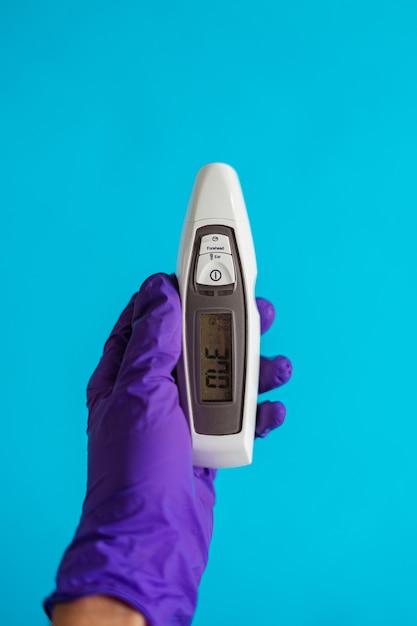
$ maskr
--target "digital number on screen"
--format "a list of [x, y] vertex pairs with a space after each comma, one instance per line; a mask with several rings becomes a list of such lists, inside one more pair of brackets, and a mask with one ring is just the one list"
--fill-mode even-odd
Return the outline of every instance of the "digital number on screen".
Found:
[[201, 355], [200, 359], [201, 375], [201, 400], [205, 402], [227, 402], [233, 400], [232, 393], [232, 314], [210, 314], [202, 313], [200, 320], [200, 345]]

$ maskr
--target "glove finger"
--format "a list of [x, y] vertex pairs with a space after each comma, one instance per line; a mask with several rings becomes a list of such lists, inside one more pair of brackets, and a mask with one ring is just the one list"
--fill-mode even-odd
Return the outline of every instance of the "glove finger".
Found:
[[260, 316], [261, 326], [261, 334], [265, 333], [271, 326], [275, 318], [275, 309], [273, 304], [269, 301], [263, 298], [258, 297], [256, 300], [257, 305]]
[[284, 422], [286, 414], [286, 407], [280, 402], [273, 402], [268, 401], [258, 404], [256, 424], [255, 437], [264, 438], [273, 430], [280, 426]]
[[278, 356], [273, 358], [269, 358], [261, 356], [260, 361], [259, 389], [259, 393], [263, 393], [279, 387], [284, 384], [290, 379], [292, 372], [292, 365], [290, 360], [284, 356]]
[[177, 363], [181, 350], [181, 307], [179, 295], [174, 281], [170, 276], [160, 273], [152, 276], [145, 281], [135, 299], [132, 322], [132, 333], [125, 351], [124, 356], [114, 388], [120, 387], [139, 386], [143, 388], [163, 382], [164, 378], [172, 379], [171, 374]]
[[218, 470], [211, 468], [205, 468], [193, 466], [193, 471], [196, 483], [196, 488], [205, 502], [209, 502], [210, 507], [214, 506], [216, 496], [215, 492], [214, 481]]
[[124, 353], [132, 332], [131, 324], [136, 294], [134, 294], [126, 307], [120, 316], [109, 337], [105, 344], [103, 354], [98, 365], [92, 375], [87, 386], [87, 405], [90, 410], [93, 404], [99, 399], [107, 396], [111, 391], [117, 376]]

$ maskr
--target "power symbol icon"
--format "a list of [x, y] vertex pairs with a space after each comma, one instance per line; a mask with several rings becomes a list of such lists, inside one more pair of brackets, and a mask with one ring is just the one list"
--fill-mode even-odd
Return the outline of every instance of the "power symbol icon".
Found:
[[216, 282], [220, 280], [222, 275], [220, 271], [216, 269], [215, 269], [210, 272], [210, 279]]

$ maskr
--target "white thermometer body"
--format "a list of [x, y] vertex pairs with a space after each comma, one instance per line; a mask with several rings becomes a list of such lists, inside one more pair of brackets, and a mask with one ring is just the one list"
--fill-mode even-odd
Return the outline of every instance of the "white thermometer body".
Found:
[[250, 464], [252, 460], [258, 389], [259, 368], [260, 322], [254, 294], [257, 271], [253, 241], [245, 204], [237, 174], [229, 165], [214, 162], [202, 168], [197, 175], [183, 228], [177, 266], [177, 274], [182, 304], [182, 357], [178, 367], [178, 381], [182, 406], [188, 418], [191, 430], [194, 465], [213, 468], [232, 467]]

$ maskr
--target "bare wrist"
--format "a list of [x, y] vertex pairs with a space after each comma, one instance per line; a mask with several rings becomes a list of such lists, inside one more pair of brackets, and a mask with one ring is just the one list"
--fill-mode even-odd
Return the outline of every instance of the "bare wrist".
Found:
[[141, 613], [140, 613], [129, 605], [114, 597], [102, 595], [94, 595], [77, 599], [69, 602], [57, 603], [53, 609], [52, 622], [52, 626], [150, 626]]

